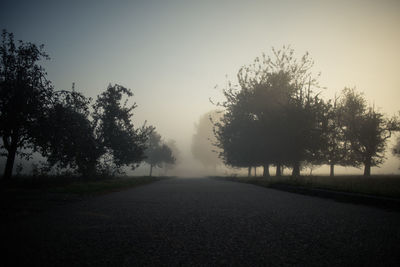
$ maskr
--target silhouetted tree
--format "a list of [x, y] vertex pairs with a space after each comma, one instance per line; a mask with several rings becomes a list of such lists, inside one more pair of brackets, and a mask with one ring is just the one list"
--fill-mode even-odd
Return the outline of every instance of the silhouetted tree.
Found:
[[150, 165], [150, 171], [149, 176], [152, 176], [153, 167], [161, 167], [165, 164], [175, 164], [175, 159], [170, 148], [161, 140], [161, 137], [153, 128], [151, 134], [150, 132], [149, 138], [147, 142], [146, 157], [145, 162]]
[[[131, 119], [133, 115], [133, 109], [136, 108], [136, 103], [128, 105], [128, 98], [133, 95], [131, 91], [123, 86], [118, 85], [110, 86], [101, 94], [97, 98], [96, 102], [93, 106], [94, 110], [93, 115], [93, 123], [95, 130], [95, 136], [102, 145], [106, 152], [103, 164], [117, 171], [124, 165], [131, 165], [134, 170], [145, 157], [146, 142], [151, 129], [145, 125], [135, 129]], [[121, 103], [123, 97], [126, 97], [124, 103]]]
[[17, 45], [15, 44], [13, 34], [3, 30], [2, 35], [2, 40], [0, 48], [0, 133], [3, 143], [1, 148], [6, 150], [7, 161], [4, 173], [4, 179], [11, 179], [15, 157], [19, 149], [28, 148], [31, 144], [31, 127], [36, 121], [38, 116], [47, 105], [52, 94], [52, 87], [50, 83], [46, 78], [46, 73], [43, 67], [39, 65], [39, 61], [43, 59], [50, 59], [43, 49], [43, 45], [39, 46], [31, 43], [19, 41]]
[[250, 111], [250, 107], [252, 96], [251, 92], [248, 90], [236, 90], [233, 88], [229, 88], [223, 92], [227, 100], [221, 104], [225, 109], [225, 111], [221, 119], [214, 123], [214, 131], [217, 141], [215, 145], [221, 149], [220, 156], [226, 165], [237, 167], [244, 167], [249, 168], [249, 176], [250, 174], [250, 168], [259, 165], [256, 150], [258, 146], [257, 142], [258, 142], [255, 120]]
[[323, 111], [322, 121], [323, 137], [324, 141], [321, 147], [321, 152], [320, 156], [321, 160], [321, 163], [330, 165], [330, 176], [334, 176], [334, 169], [335, 165], [340, 165], [344, 166], [348, 164], [346, 161], [346, 155], [348, 154], [348, 150], [350, 146], [344, 136], [344, 132], [342, 120], [342, 111], [340, 106], [338, 102], [338, 98], [334, 97], [333, 104], [330, 99], [324, 106]]
[[102, 145], [94, 134], [94, 128], [89, 118], [89, 106], [90, 100], [74, 90], [74, 87], [72, 91], [59, 91], [54, 93], [52, 104], [41, 116], [38, 122], [34, 136], [34, 143], [36, 147], [47, 159], [48, 164], [51, 166], [57, 165], [62, 168], [76, 168], [80, 174], [86, 177], [92, 177], [96, 172], [96, 168], [99, 158], [105, 151]]
[[345, 126], [345, 137], [350, 141], [355, 166], [364, 165], [364, 176], [368, 176], [372, 173], [370, 170], [372, 166], [378, 166], [383, 162], [386, 143], [387, 139], [391, 137], [392, 131], [399, 131], [399, 124], [396, 117], [391, 118], [387, 118], [372, 107], [367, 108], [366, 101], [363, 95], [354, 89], [345, 88], [343, 91], [343, 105], [344, 113], [343, 122]]
[[219, 149], [213, 145], [216, 143], [216, 139], [213, 133], [213, 123], [219, 122], [222, 115], [223, 114], [216, 110], [213, 110], [208, 112], [201, 116], [198, 122], [195, 126], [195, 133], [192, 138], [191, 151], [195, 159], [200, 161], [205, 167], [212, 167], [215, 171], [217, 166], [222, 164], [221, 160], [218, 155], [219, 155]]
[[[244, 67], [239, 70], [238, 76], [239, 86], [233, 86], [229, 83], [228, 88], [223, 91], [226, 101], [220, 104], [226, 111], [222, 120], [223, 124], [216, 124], [216, 133], [220, 148], [224, 150], [221, 155], [227, 163], [232, 165], [238, 163], [226, 159], [235, 154], [241, 163], [252, 164], [247, 166], [254, 166], [263, 165], [265, 171], [264, 176], [268, 176], [268, 165], [274, 163], [277, 167], [277, 175], [280, 175], [280, 171], [283, 164], [293, 167], [293, 176], [300, 175], [300, 162], [309, 160], [315, 156], [315, 151], [320, 150], [322, 129], [321, 121], [323, 102], [313, 90], [319, 87], [317, 76], [312, 75], [311, 70], [313, 62], [306, 53], [298, 62], [294, 57], [293, 49], [283, 47], [282, 51], [273, 49], [273, 58], [264, 56], [255, 59], [253, 64]], [[239, 152], [238, 148], [246, 148]]]

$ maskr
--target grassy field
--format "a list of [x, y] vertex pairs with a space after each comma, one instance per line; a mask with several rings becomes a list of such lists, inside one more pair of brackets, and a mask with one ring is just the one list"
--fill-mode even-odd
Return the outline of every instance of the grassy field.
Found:
[[40, 193], [70, 193], [72, 194], [87, 195], [99, 194], [116, 191], [149, 183], [163, 179], [166, 177], [116, 177], [92, 179], [89, 180], [77, 177], [54, 176], [38, 177], [24, 176], [22, 177], [15, 177], [10, 181], [6, 182], [2, 181], [0, 185], [0, 191], [3, 193], [7, 192], [32, 191]]
[[51, 209], [56, 209], [68, 203], [80, 201], [89, 197], [122, 190], [146, 184], [163, 179], [168, 177], [126, 177], [100, 178], [88, 180], [76, 177], [66, 177], [55, 176], [39, 177], [26, 176], [22, 177], [15, 177], [9, 182], [0, 181], [0, 215], [3, 219], [3, 222], [7, 222], [11, 223]]
[[298, 186], [308, 188], [324, 189], [347, 192], [389, 197], [400, 198], [400, 175], [378, 175], [369, 177], [357, 176], [351, 176], [347, 175], [345, 176], [337, 176], [333, 177], [325, 176], [302, 176], [297, 178], [293, 178], [289, 176], [277, 177], [272, 176], [268, 178], [258, 177], [215, 177], [218, 179], [222, 179], [245, 183], [249, 183], [267, 187], [272, 187], [275, 185], [283, 185]]

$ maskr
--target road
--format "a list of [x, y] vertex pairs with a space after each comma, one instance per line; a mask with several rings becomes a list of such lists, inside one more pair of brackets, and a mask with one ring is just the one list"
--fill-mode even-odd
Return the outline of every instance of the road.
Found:
[[28, 266], [233, 266], [384, 266], [400, 266], [400, 213], [366, 206], [335, 202], [331, 200], [289, 193], [248, 184], [202, 178], [174, 178], [127, 190], [72, 203], [11, 223], [3, 224], [1, 238], [6, 247], [3, 251], [2, 262], [13, 265], [17, 263]]

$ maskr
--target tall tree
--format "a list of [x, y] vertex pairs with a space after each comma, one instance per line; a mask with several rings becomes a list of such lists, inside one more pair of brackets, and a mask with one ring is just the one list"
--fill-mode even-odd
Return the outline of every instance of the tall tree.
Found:
[[354, 89], [346, 88], [342, 91], [344, 96], [343, 101], [344, 114], [343, 121], [345, 128], [345, 136], [350, 142], [353, 155], [353, 163], [355, 166], [364, 165], [364, 176], [370, 176], [371, 172], [371, 167], [378, 166], [383, 162], [385, 149], [387, 141], [391, 136], [392, 132], [399, 130], [399, 123], [397, 117], [387, 118], [381, 113], [377, 111], [372, 107], [367, 107], [365, 97]]
[[329, 100], [325, 105], [322, 123], [323, 135], [324, 142], [321, 148], [321, 152], [320, 156], [321, 162], [330, 166], [330, 176], [334, 176], [334, 169], [336, 165], [344, 166], [351, 165], [351, 161], [349, 160], [350, 150], [350, 145], [348, 141], [344, 135], [344, 127], [342, 119], [343, 114], [341, 106], [339, 102], [339, 98], [335, 97], [333, 101]]
[[252, 116], [255, 120], [256, 128], [254, 129], [259, 136], [257, 137], [258, 147], [253, 153], [257, 153], [257, 157], [264, 167], [264, 177], [269, 176], [269, 164], [275, 164], [277, 167], [277, 176], [280, 176], [281, 167], [286, 161], [285, 155], [288, 147], [286, 146], [288, 137], [285, 122], [286, 120], [285, 113], [289, 104], [290, 94], [293, 88], [290, 82], [290, 76], [281, 70], [280, 72], [267, 74], [263, 82], [255, 85], [252, 91], [252, 104], [250, 104]]
[[149, 138], [147, 143], [146, 156], [145, 162], [150, 165], [150, 171], [149, 176], [152, 176], [152, 171], [154, 167], [163, 167], [164, 164], [175, 164], [175, 159], [172, 153], [172, 149], [161, 140], [161, 136], [153, 128], [151, 134], [150, 132]]
[[[119, 85], [109, 86], [103, 93], [98, 96], [94, 105], [93, 122], [96, 137], [103, 146], [106, 151], [104, 164], [117, 170], [124, 165], [131, 165], [134, 170], [145, 157], [146, 142], [151, 129], [145, 125], [141, 127], [135, 128], [131, 120], [136, 104], [128, 105], [128, 98], [134, 95], [129, 89]], [[110, 162], [114, 167], [110, 166], [107, 162], [111, 158]], [[125, 99], [122, 104], [123, 98]]]
[[96, 168], [100, 157], [105, 151], [103, 147], [94, 134], [94, 129], [89, 117], [89, 106], [90, 100], [74, 90], [74, 87], [72, 91], [59, 91], [54, 93], [52, 104], [40, 118], [34, 134], [34, 142], [36, 149], [40, 151], [46, 158], [50, 166], [58, 165], [63, 168], [76, 168], [79, 173], [86, 177], [92, 177], [96, 172]]
[[221, 149], [220, 156], [226, 165], [237, 167], [244, 167], [249, 168], [249, 176], [251, 167], [259, 165], [259, 163], [256, 157], [257, 141], [255, 127], [254, 118], [250, 111], [250, 107], [252, 96], [251, 92], [247, 90], [235, 90], [231, 88], [223, 92], [228, 100], [221, 104], [226, 109], [220, 121], [216, 121], [214, 124], [214, 131], [217, 141], [216, 146]]
[[50, 83], [46, 78], [46, 73], [43, 67], [38, 62], [43, 59], [49, 59], [48, 55], [44, 52], [43, 45], [38, 46], [32, 43], [19, 41], [16, 46], [13, 34], [3, 30], [2, 35], [2, 40], [0, 48], [0, 133], [3, 143], [1, 148], [6, 150], [7, 161], [4, 173], [4, 179], [11, 179], [15, 157], [19, 149], [31, 146], [31, 130], [32, 126], [48, 104], [52, 94], [52, 87]]
[[[216, 125], [217, 131], [217, 137], [220, 147], [224, 149], [222, 156], [226, 158], [235, 153], [243, 158], [243, 162], [247, 161], [254, 162], [252, 166], [263, 165], [267, 171], [269, 163], [276, 163], [278, 176], [283, 163], [293, 167], [293, 176], [300, 175], [300, 162], [308, 160], [321, 143], [320, 137], [321, 133], [320, 112], [322, 101], [314, 90], [319, 88], [318, 77], [312, 74], [313, 62], [307, 53], [298, 61], [294, 56], [294, 50], [287, 46], [281, 50], [272, 49], [272, 58], [263, 54], [261, 58], [256, 58], [253, 64], [240, 68], [238, 75], [238, 86], [233, 86], [228, 82], [228, 88], [223, 91], [226, 99], [221, 105], [226, 111], [223, 120], [224, 124]], [[243, 138], [239, 142], [243, 148], [252, 144], [253, 149], [247, 153], [241, 153], [231, 145], [233, 140], [228, 134]], [[236, 124], [237, 128], [226, 132], [232, 126]]]

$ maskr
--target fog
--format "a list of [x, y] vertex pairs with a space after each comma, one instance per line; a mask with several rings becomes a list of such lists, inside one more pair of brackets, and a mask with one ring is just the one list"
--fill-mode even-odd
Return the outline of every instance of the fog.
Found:
[[[245, 174], [245, 170], [227, 168], [219, 165], [210, 169], [192, 155], [192, 144], [201, 116], [217, 108], [208, 100], [221, 101], [223, 97], [221, 89], [225, 87], [228, 80], [235, 81], [239, 67], [250, 63], [263, 52], [269, 53], [272, 48], [290, 44], [300, 56], [308, 51], [316, 63], [313, 71], [322, 73], [320, 83], [327, 88], [321, 94], [327, 98], [331, 98], [346, 86], [355, 87], [364, 93], [369, 102], [390, 116], [400, 110], [400, 76], [397, 72], [400, 68], [400, 1], [354, 1], [139, 1], [62, 1], [3, 1], [0, 13], [0, 26], [15, 34], [15, 38], [44, 45], [52, 60], [43, 63], [56, 89], [69, 89], [74, 81], [77, 90], [95, 99], [110, 83], [117, 83], [131, 89], [135, 95], [132, 100], [138, 104], [134, 114], [135, 127], [144, 124], [153, 125], [166, 142], [174, 140], [179, 151], [177, 166], [170, 170], [155, 169], [153, 174], [188, 176]], [[373, 168], [372, 173], [399, 173], [400, 160], [392, 156], [390, 150], [394, 145], [395, 137], [388, 142], [387, 159], [380, 168]], [[359, 169], [338, 167], [336, 173], [363, 173]], [[144, 165], [129, 174], [141, 175], [148, 173], [148, 166]], [[313, 174], [329, 173], [326, 167], [313, 170]]]

